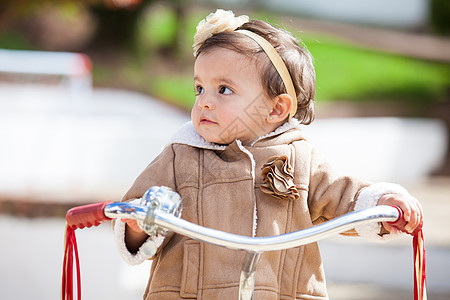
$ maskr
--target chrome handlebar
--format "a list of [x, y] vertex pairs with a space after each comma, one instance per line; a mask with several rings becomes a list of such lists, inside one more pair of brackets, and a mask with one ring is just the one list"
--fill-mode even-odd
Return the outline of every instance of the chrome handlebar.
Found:
[[236, 250], [245, 250], [246, 254], [241, 271], [239, 293], [239, 300], [248, 300], [253, 299], [256, 267], [262, 252], [281, 250], [296, 247], [318, 241], [334, 234], [341, 233], [354, 228], [358, 225], [374, 222], [395, 222], [401, 217], [401, 213], [397, 208], [389, 206], [379, 206], [359, 211], [355, 211], [321, 224], [305, 229], [276, 236], [264, 237], [251, 237], [238, 235], [204, 227], [187, 221], [180, 218], [181, 210], [181, 198], [169, 189], [162, 187], [153, 187], [140, 199], [136, 199], [140, 204], [130, 203], [111, 203], [105, 206], [104, 215], [109, 218], [122, 218], [135, 219], [143, 230], [149, 235], [164, 234], [169, 230], [199, 241]]
[[251, 237], [238, 235], [204, 227], [187, 221], [173, 215], [162, 210], [155, 210], [149, 207], [131, 203], [111, 203], [106, 206], [104, 210], [106, 216], [110, 218], [123, 218], [134, 219], [150, 225], [167, 229], [199, 241], [208, 243], [236, 250], [243, 250], [251, 252], [260, 252], [281, 250], [296, 247], [315, 242], [335, 234], [341, 233], [354, 228], [355, 226], [373, 222], [395, 222], [399, 217], [399, 213], [396, 208], [389, 206], [378, 206], [359, 211], [355, 211], [321, 224], [305, 229], [276, 236], [264, 237]]

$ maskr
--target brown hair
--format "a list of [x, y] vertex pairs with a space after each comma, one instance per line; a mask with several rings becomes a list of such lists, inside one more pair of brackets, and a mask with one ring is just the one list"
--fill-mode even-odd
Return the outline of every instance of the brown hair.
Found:
[[[297, 41], [289, 32], [276, 28], [265, 22], [258, 20], [252, 20], [242, 25], [236, 30], [243, 29], [251, 31], [266, 39], [276, 50], [286, 65], [292, 79], [297, 97], [297, 111], [294, 116], [303, 124], [310, 124], [314, 118], [315, 73], [310, 52]], [[259, 45], [251, 39], [242, 34], [231, 31], [224, 31], [207, 38], [195, 54], [196, 58], [201, 52], [207, 52], [216, 47], [226, 48], [247, 56], [257, 58], [259, 63], [258, 67], [261, 72], [261, 81], [266, 94], [271, 98], [287, 92], [283, 82], [280, 76], [270, 60]]]

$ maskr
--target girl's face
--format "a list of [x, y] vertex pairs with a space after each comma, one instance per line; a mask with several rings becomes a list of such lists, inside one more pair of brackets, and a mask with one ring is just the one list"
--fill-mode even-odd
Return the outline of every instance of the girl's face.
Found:
[[271, 132], [273, 125], [267, 122], [267, 118], [272, 110], [272, 102], [263, 91], [259, 73], [256, 67], [256, 61], [234, 51], [222, 48], [215, 48], [205, 53], [201, 53], [196, 60], [194, 68], [194, 80], [196, 92], [196, 101], [191, 113], [192, 122], [197, 132], [207, 141], [220, 144], [228, 144], [238, 139], [245, 145], [250, 144], [259, 137]]

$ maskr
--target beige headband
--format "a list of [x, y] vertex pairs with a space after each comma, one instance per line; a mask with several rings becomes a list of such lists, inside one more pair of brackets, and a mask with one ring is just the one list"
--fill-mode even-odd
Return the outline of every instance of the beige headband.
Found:
[[291, 77], [287, 68], [284, 62], [278, 53], [272, 45], [265, 39], [259, 35], [252, 32], [248, 30], [236, 30], [236, 32], [239, 32], [251, 38], [260, 45], [269, 58], [276, 69], [282, 80], [286, 88], [288, 94], [291, 98], [293, 102], [292, 108], [289, 114], [289, 120], [294, 116], [297, 110], [297, 99], [294, 86]]

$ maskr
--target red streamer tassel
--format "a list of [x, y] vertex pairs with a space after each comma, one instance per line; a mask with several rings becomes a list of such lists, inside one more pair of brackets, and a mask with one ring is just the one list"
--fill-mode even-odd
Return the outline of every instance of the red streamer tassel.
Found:
[[75, 232], [71, 227], [66, 224], [65, 243], [64, 257], [63, 264], [62, 286], [61, 297], [62, 300], [73, 300], [73, 261], [75, 255], [76, 272], [77, 278], [77, 299], [81, 300], [81, 276], [79, 259], [76, 239]]
[[[424, 226], [422, 221], [417, 227], [414, 232], [410, 233], [413, 237], [414, 271], [414, 300], [427, 300], [426, 289], [426, 262], [425, 249], [423, 235], [422, 227]], [[397, 221], [390, 223], [404, 232], [408, 233], [403, 229], [406, 222], [403, 218], [403, 213], [401, 209], [396, 206], [392, 206], [397, 209], [399, 213], [399, 217]]]
[[74, 300], [73, 280], [74, 282], [73, 273], [73, 267], [74, 257], [75, 257], [77, 284], [77, 299], [81, 300], [81, 276], [79, 258], [75, 230], [78, 228], [82, 228], [96, 226], [105, 221], [110, 220], [110, 218], [106, 217], [104, 213], [105, 207], [112, 202], [104, 202], [100, 203], [95, 203], [72, 208], [66, 214], [66, 226], [64, 251], [63, 270], [62, 280], [61, 299], [64, 300]]
[[427, 300], [426, 289], [426, 260], [423, 233], [420, 229], [417, 233], [413, 234], [414, 263], [414, 300]]

